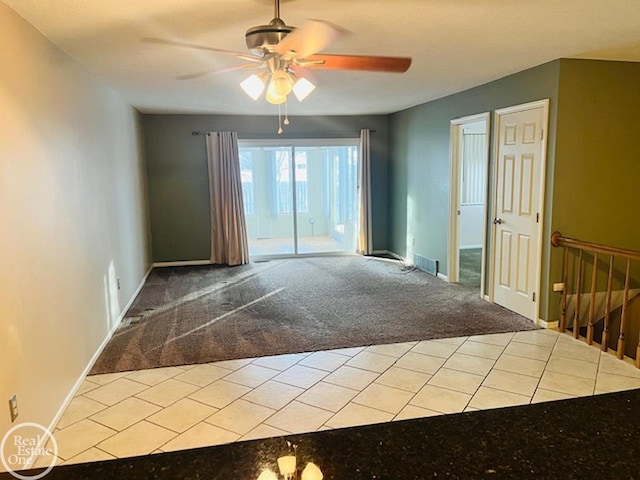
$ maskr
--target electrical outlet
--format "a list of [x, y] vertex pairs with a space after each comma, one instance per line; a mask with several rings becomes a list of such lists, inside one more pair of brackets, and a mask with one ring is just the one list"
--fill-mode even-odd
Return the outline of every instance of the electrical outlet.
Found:
[[554, 283], [553, 286], [553, 291], [556, 292], [562, 292], [564, 289], [564, 283], [562, 282], [558, 283]]
[[15, 393], [9, 400], [10, 412], [11, 418], [11, 422], [14, 422], [18, 416], [18, 411], [17, 396]]

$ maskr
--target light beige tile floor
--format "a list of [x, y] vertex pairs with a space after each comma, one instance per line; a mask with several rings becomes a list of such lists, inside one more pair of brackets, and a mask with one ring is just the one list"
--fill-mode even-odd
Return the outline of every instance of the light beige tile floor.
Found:
[[562, 399], [628, 389], [640, 388], [640, 371], [631, 365], [569, 336], [548, 330], [444, 339], [229, 361], [201, 365], [163, 368], [88, 377], [77, 393], [55, 430], [62, 463], [73, 463], [191, 448], [252, 439], [360, 425]]

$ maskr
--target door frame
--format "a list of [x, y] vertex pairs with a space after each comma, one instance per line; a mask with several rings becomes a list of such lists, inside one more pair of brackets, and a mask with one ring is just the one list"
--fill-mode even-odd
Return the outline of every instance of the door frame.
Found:
[[[447, 281], [456, 284], [459, 280], [459, 223], [460, 197], [460, 181], [462, 161], [460, 149], [460, 141], [462, 137], [464, 125], [485, 121], [487, 139], [486, 146], [485, 178], [488, 178], [490, 155], [489, 149], [490, 145], [491, 121], [491, 115], [489, 111], [483, 113], [457, 118], [450, 121], [450, 194], [449, 203], [448, 256]], [[483, 208], [483, 218], [482, 247], [480, 296], [483, 297], [485, 289], [486, 252], [488, 188], [485, 188], [485, 200]]]
[[542, 141], [539, 202], [538, 206], [539, 218], [538, 238], [536, 254], [537, 258], [536, 267], [535, 291], [536, 295], [534, 318], [530, 319], [538, 325], [540, 317], [540, 296], [542, 261], [542, 256], [545, 220], [545, 205], [548, 138], [549, 110], [549, 98], [540, 100], [494, 110], [494, 118], [493, 153], [492, 157], [493, 171], [492, 187], [493, 191], [493, 199], [491, 207], [491, 216], [486, 219], [490, 228], [490, 236], [491, 240], [490, 253], [489, 288], [488, 296], [490, 302], [494, 303], [494, 299], [496, 268], [496, 225], [492, 224], [492, 219], [496, 218], [498, 183], [498, 161], [501, 121], [503, 115], [541, 108], [543, 113], [542, 126]]

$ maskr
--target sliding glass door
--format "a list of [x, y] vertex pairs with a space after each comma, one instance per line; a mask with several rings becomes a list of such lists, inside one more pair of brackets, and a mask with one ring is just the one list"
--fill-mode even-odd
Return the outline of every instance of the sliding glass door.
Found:
[[355, 248], [358, 209], [357, 198], [357, 173], [358, 139], [340, 139], [328, 141], [298, 141], [287, 144], [261, 140], [241, 141], [239, 146], [245, 211], [251, 256], [286, 256], [342, 252], [353, 252]]

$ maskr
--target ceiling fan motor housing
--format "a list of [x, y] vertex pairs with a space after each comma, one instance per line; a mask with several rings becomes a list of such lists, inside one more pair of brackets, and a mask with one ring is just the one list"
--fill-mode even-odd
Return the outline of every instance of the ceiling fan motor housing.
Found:
[[296, 27], [288, 26], [279, 18], [275, 18], [267, 25], [262, 25], [250, 28], [245, 34], [246, 44], [250, 52], [261, 55], [267, 52], [271, 52], [276, 45], [287, 35], [293, 31]]

